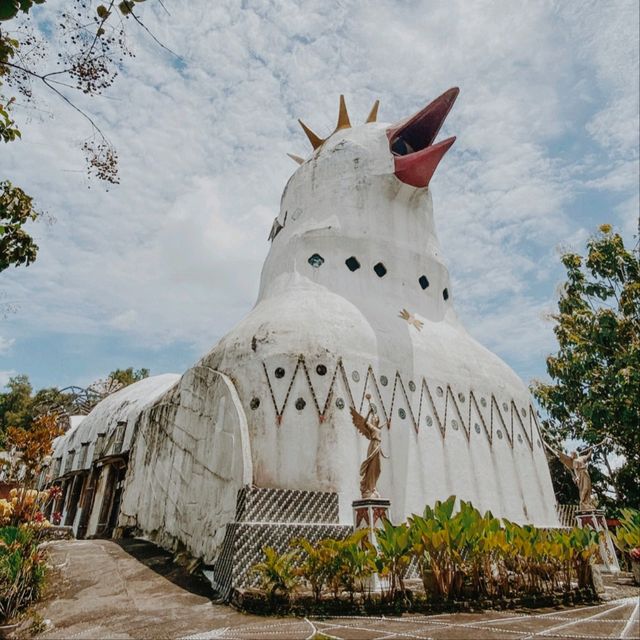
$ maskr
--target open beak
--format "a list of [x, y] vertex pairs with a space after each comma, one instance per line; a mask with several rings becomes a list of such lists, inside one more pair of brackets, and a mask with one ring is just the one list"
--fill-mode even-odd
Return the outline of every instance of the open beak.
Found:
[[427, 187], [439, 163], [456, 139], [455, 136], [433, 145], [433, 143], [459, 93], [459, 89], [455, 87], [448, 90], [410, 118], [388, 129], [387, 134], [391, 150], [394, 157], [395, 174], [402, 182], [417, 187]]

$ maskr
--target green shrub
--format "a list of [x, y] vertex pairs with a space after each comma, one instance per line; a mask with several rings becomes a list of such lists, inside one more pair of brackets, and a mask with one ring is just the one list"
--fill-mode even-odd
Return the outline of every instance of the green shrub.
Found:
[[357, 590], [364, 596], [369, 586], [369, 580], [376, 570], [375, 560], [376, 556], [375, 549], [368, 539], [368, 530], [360, 529], [341, 542], [338, 552], [339, 580], [342, 587], [349, 594], [351, 602]]
[[380, 576], [388, 579], [388, 586], [385, 594], [388, 600], [394, 601], [398, 592], [405, 593], [404, 578], [412, 556], [411, 554], [412, 548], [410, 530], [409, 526], [404, 523], [396, 526], [387, 520], [383, 520], [382, 527], [376, 530], [377, 550], [376, 565]]
[[296, 554], [292, 552], [280, 554], [271, 547], [264, 547], [263, 551], [265, 558], [263, 562], [259, 563], [254, 566], [254, 571], [260, 576], [261, 586], [269, 595], [272, 600], [279, 596], [289, 601], [291, 594], [299, 584], [299, 579], [296, 571], [295, 564]]
[[[368, 529], [360, 529], [345, 540], [324, 539], [315, 544], [303, 539], [294, 541], [294, 552], [278, 554], [272, 549], [265, 549], [265, 561], [255, 567], [262, 577], [263, 587], [271, 597], [277, 594], [288, 597], [301, 581], [309, 586], [317, 603], [326, 589], [338, 600], [342, 592], [347, 592], [352, 603], [357, 590], [364, 596], [374, 572], [382, 578], [382, 600], [395, 604], [399, 593], [406, 597], [405, 576], [411, 562], [415, 561], [422, 579], [425, 595], [443, 601], [474, 600], [526, 598], [531, 602], [552, 600], [559, 586], [569, 595], [575, 580], [580, 590], [592, 590], [591, 564], [598, 548], [598, 533], [591, 528], [543, 529], [495, 518], [489, 511], [482, 515], [471, 503], [462, 501], [455, 512], [456, 497], [451, 495], [447, 500], [425, 508], [423, 515], [412, 515], [408, 522], [395, 525], [385, 520], [376, 531], [376, 547], [368, 541]], [[627, 510], [617, 537], [617, 545], [638, 546], [639, 513]]]
[[629, 508], [622, 510], [622, 516], [615, 535], [613, 536], [614, 542], [618, 548], [623, 553], [628, 553], [640, 547], [640, 511]]
[[25, 526], [8, 526], [0, 528], [0, 623], [6, 623], [12, 618], [23, 608], [39, 597], [44, 584], [46, 569], [44, 555], [38, 548], [38, 540], [32, 528]]

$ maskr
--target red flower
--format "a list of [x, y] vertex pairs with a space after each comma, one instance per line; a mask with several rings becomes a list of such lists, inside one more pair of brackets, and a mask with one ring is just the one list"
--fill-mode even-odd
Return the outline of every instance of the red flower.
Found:
[[58, 498], [61, 494], [61, 488], [59, 485], [55, 485], [49, 488], [49, 498], [52, 499]]

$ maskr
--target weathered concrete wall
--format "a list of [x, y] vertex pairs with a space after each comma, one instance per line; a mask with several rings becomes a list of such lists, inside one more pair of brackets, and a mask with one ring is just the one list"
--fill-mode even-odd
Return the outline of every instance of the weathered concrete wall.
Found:
[[121, 509], [120, 526], [134, 526], [163, 546], [174, 549], [185, 547], [190, 554], [212, 562], [223, 540], [225, 525], [234, 519], [237, 493], [244, 484], [251, 484], [252, 467], [246, 418], [232, 381], [225, 376], [205, 366], [197, 366], [188, 371], [182, 378], [178, 386], [142, 413], [139, 419], [136, 442], [131, 453], [129, 468]]
[[[128, 451], [134, 438], [134, 425], [142, 409], [162, 395], [180, 379], [177, 374], [163, 374], [144, 379], [114, 393], [98, 403], [88, 415], [80, 420], [74, 420], [69, 431], [54, 441], [52, 460], [61, 459], [61, 464], [57, 477], [63, 475], [70, 452], [75, 451], [73, 470], [89, 470], [92, 464], [96, 447], [99, 443], [98, 434], [104, 434], [102, 444], [109, 441], [119, 422], [126, 424], [123, 434], [123, 442], [118, 452], [123, 453]], [[89, 443], [83, 461], [80, 454], [83, 443]], [[49, 480], [57, 479], [50, 474]]]

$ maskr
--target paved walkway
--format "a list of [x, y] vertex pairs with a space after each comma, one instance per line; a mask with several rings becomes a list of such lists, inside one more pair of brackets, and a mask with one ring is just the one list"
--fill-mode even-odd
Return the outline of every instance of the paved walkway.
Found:
[[239, 639], [381, 639], [432, 638], [437, 639], [468, 638], [472, 639], [589, 638], [640, 638], [638, 590], [627, 589], [624, 596], [597, 606], [543, 611], [535, 613], [493, 612], [474, 614], [450, 614], [431, 616], [407, 615], [400, 618], [378, 617], [349, 617], [328, 619], [264, 618], [242, 614], [229, 607], [212, 603], [207, 596], [207, 585], [184, 579], [184, 573], [175, 569], [164, 552], [144, 543], [126, 542], [123, 547], [111, 540], [55, 542], [50, 545], [51, 561], [55, 568], [49, 595], [37, 607], [38, 613], [49, 622], [49, 628], [38, 638], [101, 639], [160, 638], [205, 640], [210, 638]]

